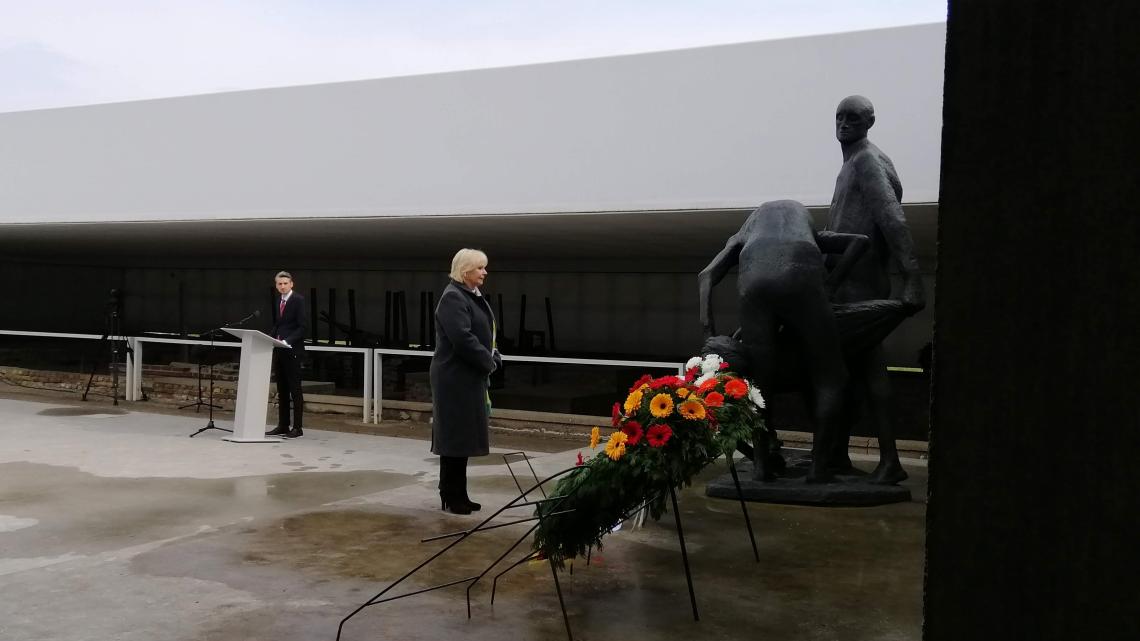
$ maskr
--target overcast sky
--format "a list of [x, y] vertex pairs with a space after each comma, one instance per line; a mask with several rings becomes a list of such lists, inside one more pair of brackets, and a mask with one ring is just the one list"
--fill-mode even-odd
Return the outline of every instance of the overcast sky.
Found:
[[534, 63], [945, 21], [945, 0], [510, 0], [0, 0], [0, 112], [250, 89]]

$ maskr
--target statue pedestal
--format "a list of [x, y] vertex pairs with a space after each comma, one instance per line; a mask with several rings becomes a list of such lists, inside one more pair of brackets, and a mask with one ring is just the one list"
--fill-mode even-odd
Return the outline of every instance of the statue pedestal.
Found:
[[[881, 485], [867, 482], [868, 474], [861, 472], [849, 475], [838, 474], [834, 482], [823, 484], [810, 484], [805, 482], [807, 468], [805, 459], [789, 460], [785, 475], [773, 481], [764, 482], [752, 480], [752, 462], [746, 459], [736, 464], [744, 500], [756, 502], [834, 507], [849, 507], [872, 506], [911, 501], [911, 493], [909, 488], [896, 485]], [[725, 474], [706, 484], [706, 496], [737, 500], [737, 491], [730, 474]]]

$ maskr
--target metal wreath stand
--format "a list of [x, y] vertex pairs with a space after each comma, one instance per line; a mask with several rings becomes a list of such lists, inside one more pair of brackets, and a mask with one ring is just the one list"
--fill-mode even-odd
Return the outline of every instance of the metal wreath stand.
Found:
[[[540, 480], [528, 456], [522, 451], [503, 454], [503, 458], [520, 494], [487, 517], [473, 528], [421, 539], [421, 543], [447, 539], [453, 539], [449, 544], [394, 581], [343, 618], [338, 625], [336, 640], [340, 641], [347, 622], [368, 607], [449, 587], [466, 583], [467, 616], [471, 619], [471, 592], [473, 587], [486, 576], [542, 524], [543, 516], [535, 516], [501, 523], [489, 524], [496, 516], [510, 509], [536, 506], [552, 503], [555, 510], [545, 516], [569, 513], [574, 509], [558, 511], [557, 506], [573, 494], [547, 498], [544, 485], [569, 473], [589, 473], [589, 466], [576, 466], [565, 469]], [[536, 522], [527, 531], [479, 574], [392, 596], [385, 596], [397, 586], [476, 533], [507, 527], [528, 522]], [[671, 485], [669, 491], [694, 621], [700, 620], [675, 489]], [[758, 551], [731, 450], [726, 456], [735, 486], [753, 551], [755, 562], [759, 562]], [[569, 641], [573, 641], [571, 626], [565, 605], [557, 569], [552, 559], [548, 559], [566, 630]], [[534, 481], [532, 486], [524, 490], [511, 464], [512, 457], [519, 457], [526, 462]], [[540, 553], [536, 551], [528, 553], [493, 577], [490, 603], [494, 604], [498, 580], [513, 569], [531, 560], [538, 558]], [[635, 516], [659, 496], [655, 494], [622, 515], [622, 521]], [[529, 501], [528, 495], [538, 490], [544, 498]], [[587, 553], [587, 566], [591, 562]]]

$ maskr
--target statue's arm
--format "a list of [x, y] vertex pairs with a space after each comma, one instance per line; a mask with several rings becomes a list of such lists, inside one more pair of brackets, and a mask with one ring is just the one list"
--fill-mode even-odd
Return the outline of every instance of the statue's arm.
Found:
[[902, 207], [888, 178], [885, 167], [879, 160], [870, 156], [864, 156], [858, 168], [861, 178], [867, 205], [890, 250], [892, 259], [902, 273], [904, 281], [903, 286], [902, 301], [918, 310], [925, 307], [925, 295], [917, 259], [915, 255], [913, 240], [906, 222]]
[[712, 310], [711, 293], [714, 286], [719, 283], [732, 267], [738, 263], [740, 253], [743, 244], [738, 235], [734, 235], [712, 261], [699, 273], [698, 278], [700, 321], [706, 339], [715, 333], [715, 328]]
[[833, 295], [848, 275], [851, 269], [869, 248], [871, 242], [867, 236], [860, 234], [852, 234], [827, 231], [817, 231], [815, 235], [817, 244], [823, 253], [842, 255], [827, 277], [825, 285], [829, 296]]

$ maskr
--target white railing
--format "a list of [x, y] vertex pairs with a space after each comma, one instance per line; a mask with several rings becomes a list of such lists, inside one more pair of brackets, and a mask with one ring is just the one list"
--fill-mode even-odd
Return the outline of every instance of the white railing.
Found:
[[[306, 345], [306, 351], [317, 351], [361, 354], [364, 358], [362, 379], [362, 422], [380, 423], [382, 413], [383, 357], [387, 355], [431, 358], [434, 351], [403, 349], [346, 347], [323, 345]], [[194, 345], [212, 345], [216, 348], [240, 348], [240, 343], [227, 341], [213, 341], [190, 339], [120, 336], [126, 341], [134, 355], [133, 359], [127, 359], [125, 400], [136, 401], [142, 399], [144, 344], [149, 343]], [[503, 354], [503, 360], [510, 362], [621, 367], [642, 367], [658, 369], [674, 369], [683, 375], [683, 363], [678, 362], [550, 357]], [[0, 330], [0, 335], [9, 335], [33, 337], [91, 339], [98, 340], [106, 337], [98, 335], [4, 330]]]
[[[127, 337], [128, 343], [133, 343], [134, 358], [128, 370], [128, 383], [125, 400], [135, 401], [142, 399], [143, 349], [143, 344], [148, 343], [208, 345], [214, 348], [240, 348], [240, 342], [146, 337]], [[306, 346], [306, 350], [331, 352], [354, 353], [363, 355], [362, 406], [362, 422], [368, 422], [371, 415], [372, 391], [372, 350], [367, 348], [327, 346]]]
[[362, 391], [362, 422], [368, 422], [372, 412], [373, 395], [372, 391], [373, 369], [373, 349], [367, 348], [343, 347], [314, 345], [305, 347], [306, 351], [317, 351], [351, 353], [361, 354], [363, 358]]

